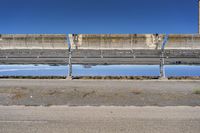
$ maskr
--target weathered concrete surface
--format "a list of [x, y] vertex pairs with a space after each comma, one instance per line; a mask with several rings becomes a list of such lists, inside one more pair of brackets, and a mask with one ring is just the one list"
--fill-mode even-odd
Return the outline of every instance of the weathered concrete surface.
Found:
[[169, 34], [169, 38], [167, 43], [165, 49], [192, 49], [190, 50], [194, 49], [192, 50], [196, 49], [200, 49], [200, 35], [196, 34], [197, 35], [187, 34], [171, 34], [170, 36]]
[[161, 49], [162, 44], [164, 36], [165, 35], [147, 34], [78, 34], [76, 40], [74, 41], [78, 43], [73, 43], [73, 48], [82, 49]]
[[[134, 49], [145, 49], [143, 50], [152, 49], [156, 49], [160, 50], [162, 46], [164, 39], [165, 35], [161, 34], [78, 34], [75, 40], [73, 41], [77, 43], [73, 43], [73, 48], [84, 49]], [[200, 49], [200, 35], [196, 34], [170, 34], [168, 37], [168, 41], [166, 45], [166, 49]]]
[[[128, 50], [135, 49], [152, 50], [152, 49], [156, 50], [160, 50], [165, 36], [164, 34], [78, 34], [74, 35], [74, 36], [70, 34], [70, 40], [72, 44], [72, 48], [77, 49], [111, 49]], [[0, 49], [68, 49], [67, 38], [65, 34], [1, 34], [0, 37]], [[166, 49], [200, 49], [200, 35], [186, 34], [170, 34], [169, 37], [168, 43], [166, 45]]]
[[200, 106], [200, 94], [196, 93], [196, 91], [200, 90], [200, 81], [174, 81], [146, 80], [139, 81], [116, 80], [75, 80], [71, 81], [63, 80], [44, 80], [18, 79], [0, 79], [0, 105], [17, 105], [38, 106], [42, 105], [46, 106], [57, 105], [80, 106], [120, 106]]
[[0, 107], [0, 132], [5, 133], [57, 133], [123, 133], [164, 133], [199, 133], [200, 129], [200, 107], [166, 107], [162, 108], [158, 107], [64, 107], [60, 106], [56, 107], [19, 107], [13, 106], [15, 107]]
[[0, 39], [0, 49], [67, 49], [68, 47], [67, 43], [66, 42], [66, 35], [64, 34], [1, 34]]

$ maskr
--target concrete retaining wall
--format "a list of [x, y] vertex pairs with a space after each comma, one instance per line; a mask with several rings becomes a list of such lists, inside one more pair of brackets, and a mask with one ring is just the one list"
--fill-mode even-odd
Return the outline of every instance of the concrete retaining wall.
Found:
[[182, 34], [173, 34], [169, 35], [168, 41], [166, 45], [165, 49], [200, 49], [200, 35], [184, 34], [180, 35]]
[[160, 49], [163, 41], [164, 35], [148, 34], [78, 34], [72, 46], [73, 48], [82, 49]]
[[66, 41], [66, 35], [64, 34], [2, 34], [4, 35], [0, 35], [0, 49], [67, 49], [68, 47]]
[[[165, 35], [161, 34], [71, 34], [69, 35], [71, 44], [73, 49], [89, 49], [100, 50], [98, 49], [107, 50], [111, 49], [110, 50], [114, 49], [121, 50], [135, 50], [139, 49], [150, 50], [160, 50], [163, 42], [164, 38]], [[66, 34], [4, 34], [0, 35], [0, 49], [68, 49], [67, 39]], [[165, 49], [200, 49], [200, 35], [184, 34], [170, 34]]]
[[[122, 50], [131, 49], [145, 49], [143, 50], [161, 49], [161, 47], [163, 43], [165, 35], [161, 34], [111, 34], [78, 34], [73, 41], [76, 43], [72, 43], [72, 48], [83, 49], [118, 49]], [[200, 49], [200, 35], [194, 34], [196, 35], [188, 34], [171, 34], [170, 36], [169, 34], [167, 45], [166, 43], [165, 49]]]

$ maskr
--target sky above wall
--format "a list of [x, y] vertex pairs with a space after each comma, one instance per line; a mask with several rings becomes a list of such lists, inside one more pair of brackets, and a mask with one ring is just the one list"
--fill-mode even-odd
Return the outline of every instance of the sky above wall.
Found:
[[198, 29], [198, 0], [0, 0], [0, 33], [20, 33], [18, 34], [27, 33], [51, 33], [49, 34], [58, 33], [168, 33], [166, 34], [173, 33], [191, 33], [197, 33]]

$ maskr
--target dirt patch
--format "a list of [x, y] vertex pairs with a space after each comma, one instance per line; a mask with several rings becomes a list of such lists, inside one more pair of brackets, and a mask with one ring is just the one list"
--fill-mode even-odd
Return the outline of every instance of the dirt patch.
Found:
[[27, 96], [26, 95], [25, 93], [20, 91], [17, 91], [12, 93], [13, 94], [11, 98], [13, 100], [18, 100]]
[[22, 98], [25, 98], [26, 97], [28, 93], [27, 88], [23, 87], [18, 87], [14, 88], [10, 88], [0, 89], [0, 93], [5, 94], [9, 94], [12, 100], [18, 100]]
[[85, 93], [82, 97], [84, 98], [88, 96], [96, 93], [96, 91], [90, 91], [92, 92]]
[[12, 88], [2, 88], [0, 89], [0, 93], [15, 93], [19, 91], [27, 91], [28, 89], [24, 87], [14, 87]]
[[200, 88], [196, 89], [194, 89], [193, 92], [193, 94], [200, 95]]
[[137, 95], [142, 94], [142, 90], [136, 89], [135, 89], [131, 91], [131, 93]]
[[62, 94], [62, 92], [55, 90], [51, 90], [53, 91], [50, 91], [43, 93], [43, 95], [47, 96], [51, 95], [50, 96]]
[[34, 105], [43, 106], [59, 105], [78, 106], [200, 106], [200, 95], [199, 91], [200, 81], [153, 81], [131, 81], [101, 80], [97, 81], [93, 80], [79, 80], [75, 81], [55, 80], [0, 80], [0, 105], [27, 105], [36, 106]]

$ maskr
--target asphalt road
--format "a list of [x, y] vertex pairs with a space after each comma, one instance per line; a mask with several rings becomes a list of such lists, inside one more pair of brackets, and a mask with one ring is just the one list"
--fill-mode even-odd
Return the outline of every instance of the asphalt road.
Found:
[[0, 106], [0, 132], [3, 133], [123, 133], [187, 133], [199, 133], [200, 129], [200, 107], [66, 107], [62, 106], [54, 107], [20, 107], [14, 106], [10, 107], [6, 107]]

